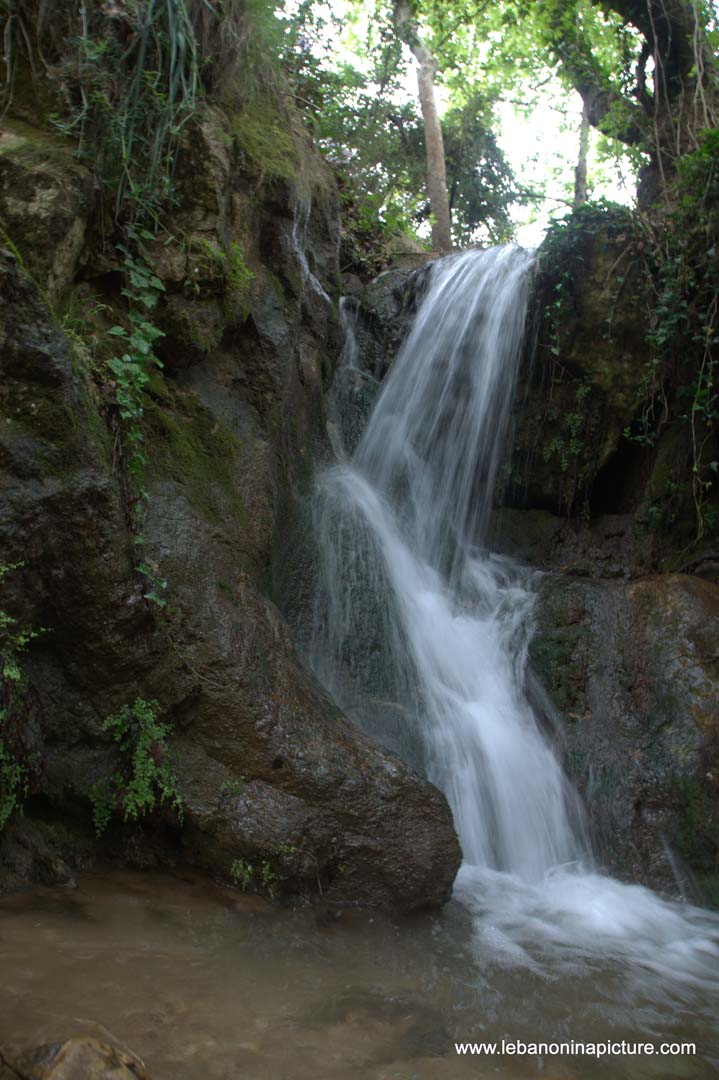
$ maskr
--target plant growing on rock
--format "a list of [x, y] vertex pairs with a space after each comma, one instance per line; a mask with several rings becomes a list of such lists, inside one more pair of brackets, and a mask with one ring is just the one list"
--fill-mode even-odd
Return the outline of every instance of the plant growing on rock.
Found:
[[167, 741], [172, 729], [170, 725], [159, 720], [159, 702], [138, 697], [131, 706], [127, 706], [103, 720], [102, 729], [117, 741], [125, 758], [125, 771], [115, 773], [109, 781], [103, 780], [94, 785], [92, 790], [93, 818], [97, 834], [103, 833], [114, 811], [120, 810], [125, 821], [136, 821], [153, 811], [158, 804], [169, 804], [181, 822], [184, 815], [184, 805], [177, 785]]
[[[152, 369], [163, 367], [153, 348], [164, 333], [150, 321], [149, 315], [156, 306], [164, 285], [141, 256], [135, 256], [123, 244], [117, 249], [125, 256], [123, 265], [128, 282], [121, 294], [127, 298], [129, 329], [116, 324], [107, 333], [121, 341], [125, 349], [121, 356], [109, 359], [108, 366], [114, 377], [116, 400], [128, 443], [128, 470], [141, 483], [146, 459], [142, 451], [143, 435], [142, 426], [144, 390], [150, 380]], [[145, 230], [132, 230], [133, 237], [151, 239], [153, 235]]]
[[[271, 900], [275, 898], [279, 884], [278, 874], [273, 870], [270, 861], [266, 858], [257, 859], [237, 858], [232, 861], [228, 872], [233, 882], [244, 891], [248, 891], [254, 884], [255, 890], [264, 894]], [[286, 855], [294, 852], [295, 848], [289, 845], [282, 844], [277, 847], [277, 853]]]
[[[2, 736], [12, 697], [24, 688], [25, 680], [18, 657], [27, 649], [30, 642], [42, 633], [43, 629], [33, 630], [19, 626], [18, 621], [5, 610], [0, 608], [0, 827], [1, 831], [14, 811], [21, 808], [22, 801], [28, 795], [29, 781], [29, 769], [11, 750]], [[9, 573], [20, 568], [22, 563], [0, 564], [0, 581]]]
[[190, 272], [185, 281], [185, 286], [197, 295], [215, 287], [220, 294], [224, 296], [226, 307], [244, 310], [249, 288], [255, 276], [247, 265], [242, 247], [237, 241], [233, 241], [225, 248], [219, 247], [203, 237], [190, 239], [185, 246], [190, 264]]

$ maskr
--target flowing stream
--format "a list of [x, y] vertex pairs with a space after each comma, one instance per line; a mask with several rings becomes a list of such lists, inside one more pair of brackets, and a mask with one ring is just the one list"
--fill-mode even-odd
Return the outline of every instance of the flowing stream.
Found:
[[[316, 672], [348, 713], [428, 776], [449, 798], [465, 858], [455, 894], [474, 914], [478, 948], [506, 962], [550, 971], [585, 958], [612, 958], [632, 975], [709, 984], [719, 981], [718, 919], [706, 911], [663, 901], [646, 888], [621, 885], [596, 869], [585, 837], [581, 806], [563, 774], [550, 733], [533, 711], [527, 693], [527, 652], [533, 626], [531, 573], [486, 548], [496, 475], [505, 442], [524, 334], [531, 254], [512, 246], [447, 257], [432, 267], [428, 291], [353, 454], [320, 477], [316, 516], [321, 566], [311, 652]], [[357, 366], [357, 346], [347, 345], [343, 362]], [[335, 423], [341, 434], [343, 409], [338, 405]]]

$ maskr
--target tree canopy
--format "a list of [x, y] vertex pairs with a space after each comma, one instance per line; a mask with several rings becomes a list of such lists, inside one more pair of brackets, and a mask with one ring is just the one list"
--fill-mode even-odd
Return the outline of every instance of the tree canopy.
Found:
[[[412, 42], [426, 51], [439, 104], [454, 244], [480, 240], [498, 241], [512, 235], [512, 206], [540, 202], [546, 194], [546, 183], [528, 185], [516, 176], [502, 142], [499, 112], [509, 104], [520, 114], [529, 114], [550, 92], [551, 106], [576, 133], [576, 166], [588, 147], [588, 133], [580, 134], [581, 117], [596, 130], [592, 142], [594, 159], [624, 159], [634, 172], [643, 169], [643, 200], [655, 199], [680, 154], [699, 145], [701, 131], [715, 125], [717, 101], [716, 47], [719, 42], [714, 6], [706, 0], [465, 0], [449, 5], [439, 0], [418, 0], [400, 5], [390, 0], [348, 0], [338, 7], [319, 0], [304, 0], [286, 13], [288, 50], [298, 96], [308, 103], [316, 133], [350, 187], [369, 199], [382, 222], [424, 229], [432, 216], [425, 161], [427, 132], [414, 91]], [[573, 169], [567, 169], [566, 201], [576, 200]], [[401, 6], [405, 29], [398, 33], [396, 15]]]

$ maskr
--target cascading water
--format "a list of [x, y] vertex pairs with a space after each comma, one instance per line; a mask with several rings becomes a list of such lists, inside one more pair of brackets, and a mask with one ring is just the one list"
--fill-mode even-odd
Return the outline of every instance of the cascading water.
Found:
[[[433, 265], [427, 293], [411, 331], [384, 384], [366, 430], [354, 453], [319, 477], [315, 525], [321, 554], [311, 651], [314, 669], [347, 713], [428, 776], [447, 794], [466, 858], [455, 893], [473, 913], [484, 952], [536, 967], [549, 952], [561, 962], [601, 956], [684, 980], [711, 981], [717, 978], [717, 919], [707, 912], [666, 902], [639, 886], [624, 886], [594, 871], [583, 833], [581, 807], [528, 700], [526, 667], [534, 601], [529, 572], [485, 549], [496, 476], [506, 435], [524, 332], [531, 255], [513, 246], [452, 256]], [[357, 352], [349, 322], [345, 360], [355, 369]], [[346, 397], [353, 382], [340, 372], [340, 393]]]

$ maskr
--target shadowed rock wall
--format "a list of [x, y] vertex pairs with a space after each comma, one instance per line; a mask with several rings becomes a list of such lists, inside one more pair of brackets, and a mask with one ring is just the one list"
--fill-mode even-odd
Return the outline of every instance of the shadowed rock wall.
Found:
[[[21, 626], [44, 630], [22, 658], [26, 687], [4, 686], [3, 741], [29, 773], [24, 817], [14, 814], [0, 837], [0, 887], [64, 879], [101, 858], [160, 865], [191, 862], [227, 880], [236, 859], [249, 869], [251, 887], [270, 894], [409, 909], [440, 904], [447, 898], [460, 856], [448, 805], [437, 790], [354, 728], [317, 684], [295, 651], [288, 627], [272, 599], [294, 559], [315, 462], [328, 454], [323, 398], [342, 341], [337, 315], [339, 221], [335, 182], [297, 123], [291, 178], [264, 175], [233, 140], [231, 117], [209, 106], [186, 131], [176, 169], [178, 198], [165, 236], [145, 243], [149, 261], [165, 289], [155, 320], [165, 336], [157, 346], [165, 367], [148, 384], [143, 422], [147, 497], [139, 506], [127, 482], [112, 382], [102, 354], [109, 327], [123, 320], [121, 257], [102, 234], [103, 213], [65, 142], [24, 121], [12, 121], [0, 137], [0, 217], [7, 241], [0, 258], [0, 547], [2, 563], [22, 565], [3, 577], [3, 606]], [[119, 767], [118, 745], [102, 730], [102, 719], [139, 697], [156, 700], [175, 730], [169, 744], [186, 813], [182, 823], [165, 807], [136, 825], [115, 819], [99, 841], [91, 825], [91, 791]], [[164, 610], [148, 602], [139, 558], [167, 584]]]

